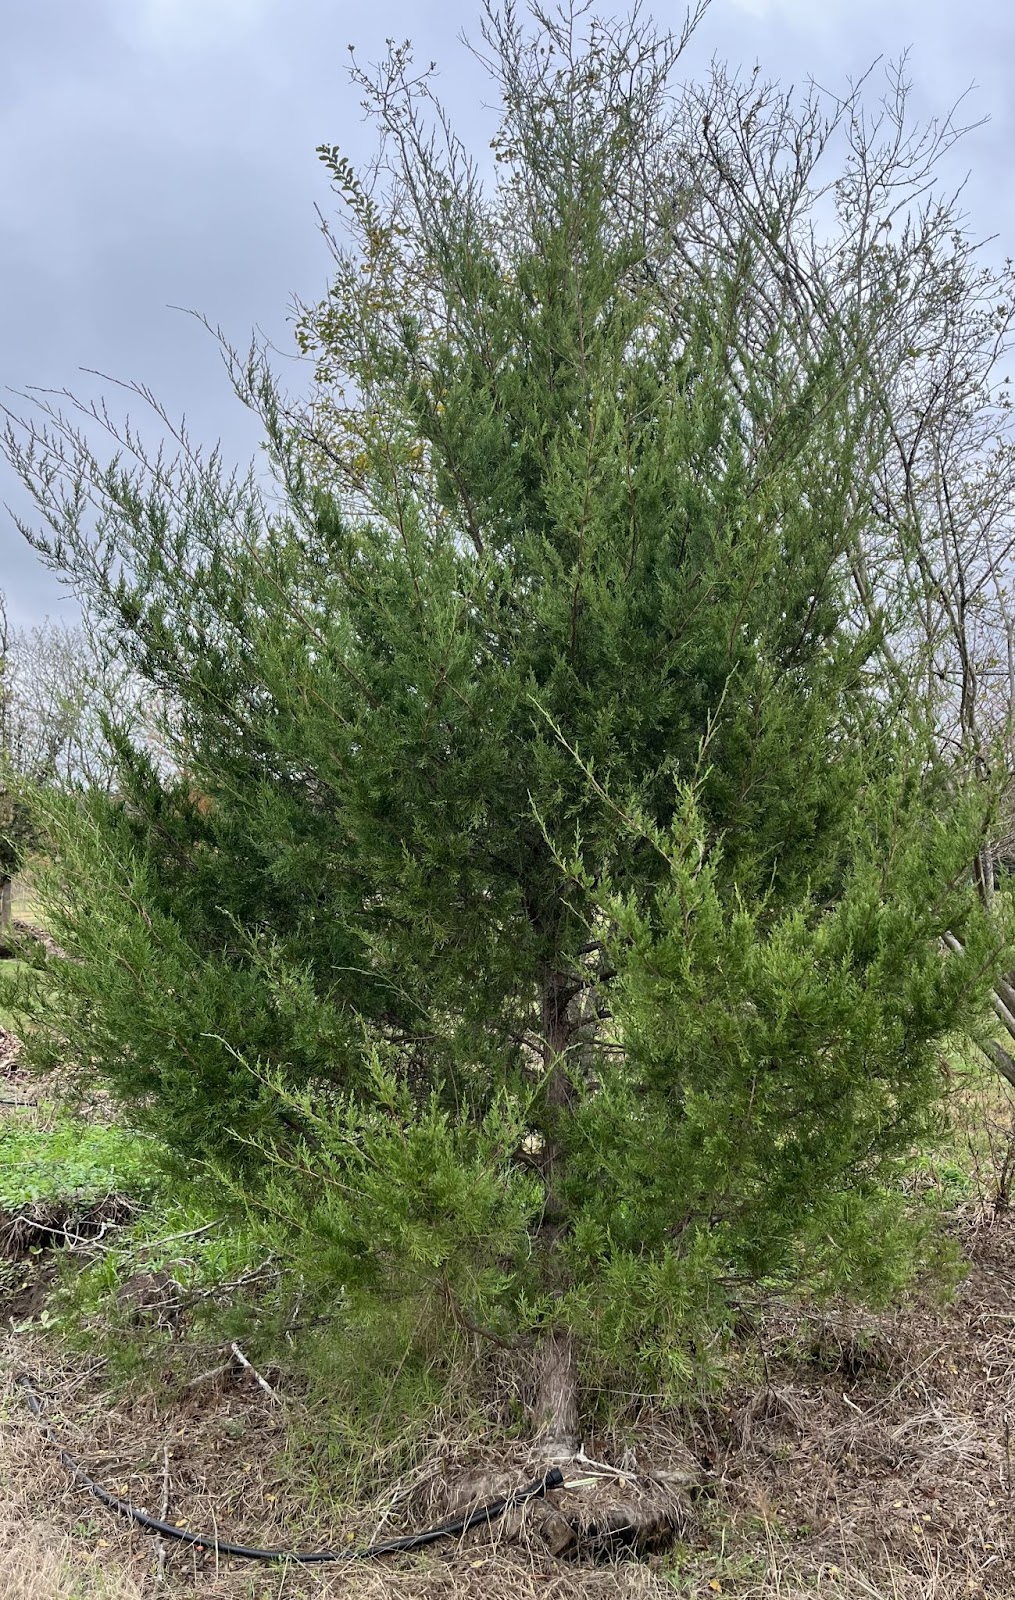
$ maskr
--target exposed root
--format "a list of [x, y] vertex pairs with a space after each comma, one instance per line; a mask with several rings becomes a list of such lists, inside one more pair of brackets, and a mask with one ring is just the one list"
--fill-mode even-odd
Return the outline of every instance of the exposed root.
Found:
[[[497, 1541], [533, 1546], [555, 1556], [601, 1559], [623, 1552], [642, 1554], [666, 1549], [685, 1533], [690, 1517], [689, 1490], [704, 1479], [700, 1468], [691, 1473], [680, 1463], [673, 1471], [637, 1472], [587, 1462], [579, 1457], [564, 1465], [565, 1487], [545, 1500], [535, 1500], [502, 1518], [496, 1533]], [[532, 1467], [536, 1455], [514, 1469], [500, 1468], [467, 1472], [445, 1486], [444, 1502], [450, 1515], [510, 1492]]]
[[136, 1204], [125, 1195], [111, 1194], [91, 1201], [69, 1198], [35, 1202], [12, 1210], [0, 1209], [0, 1258], [17, 1261], [34, 1249], [72, 1248], [98, 1242], [110, 1228], [125, 1223], [136, 1214]]

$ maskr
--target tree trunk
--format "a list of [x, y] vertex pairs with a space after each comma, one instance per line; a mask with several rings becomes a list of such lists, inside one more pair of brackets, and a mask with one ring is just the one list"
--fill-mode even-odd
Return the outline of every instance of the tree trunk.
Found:
[[995, 862], [992, 848], [988, 843], [980, 851], [974, 861], [974, 879], [978, 893], [985, 907], [989, 909], [993, 903]]
[[[570, 1107], [573, 1099], [574, 1087], [570, 1076], [568, 1056], [575, 1030], [567, 1009], [577, 990], [573, 981], [557, 970], [547, 973], [543, 988], [542, 1008], [543, 1057], [547, 1080], [545, 1098], [551, 1124]], [[548, 1147], [554, 1142], [552, 1126]], [[555, 1148], [554, 1158], [559, 1159], [559, 1148]]]
[[[575, 992], [573, 981], [558, 970], [549, 971], [543, 985], [542, 1012], [543, 1052], [546, 1075], [544, 1137], [541, 1164], [545, 1193], [543, 1213], [535, 1244], [543, 1259], [548, 1287], [562, 1291], [566, 1286], [566, 1278], [557, 1247], [568, 1225], [560, 1188], [563, 1153], [559, 1127], [573, 1101], [574, 1091], [568, 1057], [575, 1029], [567, 1010]], [[533, 1353], [531, 1414], [547, 1461], [571, 1459], [580, 1444], [573, 1338], [569, 1330], [554, 1327], [539, 1336]]]
[[981, 1045], [983, 1052], [1006, 1080], [1011, 1087], [1015, 1088], [1015, 1058], [996, 1041], [987, 1038]]
[[12, 879], [6, 875], [0, 875], [0, 937], [4, 936], [10, 928], [12, 919]]
[[541, 1337], [534, 1352], [532, 1412], [536, 1426], [536, 1436], [541, 1448], [541, 1456], [549, 1463], [571, 1459], [578, 1450], [580, 1442], [576, 1376], [572, 1335], [568, 1330], [552, 1329]]

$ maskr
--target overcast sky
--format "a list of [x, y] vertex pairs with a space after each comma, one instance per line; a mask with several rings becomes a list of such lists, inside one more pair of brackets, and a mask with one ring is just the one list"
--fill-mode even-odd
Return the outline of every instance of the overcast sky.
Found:
[[[442, 94], [462, 132], [489, 128], [489, 87], [458, 35], [477, 33], [478, 5], [465, 0], [412, 4], [396, 0], [351, 5], [347, 0], [0, 0], [0, 385], [18, 391], [35, 384], [95, 397], [104, 387], [82, 368], [145, 383], [204, 440], [222, 439], [227, 455], [245, 463], [257, 443], [252, 424], [230, 394], [210, 337], [172, 305], [198, 309], [242, 345], [255, 325], [275, 342], [283, 370], [292, 353], [291, 303], [319, 295], [327, 285], [328, 258], [314, 218], [314, 204], [331, 209], [326, 177], [314, 154], [320, 142], [337, 143], [355, 160], [373, 147], [346, 74], [350, 43], [364, 62], [381, 56], [386, 36], [413, 39], [420, 61], [437, 60]], [[915, 109], [924, 116], [943, 112], [971, 85], [966, 115], [991, 119], [964, 141], [950, 176], [970, 175], [965, 204], [977, 233], [998, 235], [997, 253], [1015, 255], [1015, 7], [1007, 0], [714, 0], [691, 55], [688, 73], [715, 55], [782, 80], [839, 89], [880, 55], [894, 57], [909, 46]], [[0, 581], [16, 621], [28, 623], [74, 610], [0, 508]], [[0, 461], [0, 501], [25, 509], [19, 487]], [[660, 24], [677, 25], [684, 8], [659, 0], [648, 8]]]

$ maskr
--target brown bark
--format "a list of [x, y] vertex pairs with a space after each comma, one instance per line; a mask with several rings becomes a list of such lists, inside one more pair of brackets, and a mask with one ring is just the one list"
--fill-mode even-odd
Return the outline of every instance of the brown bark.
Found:
[[977, 891], [984, 906], [989, 909], [993, 902], [994, 892], [994, 862], [993, 851], [989, 845], [985, 845], [975, 858], [973, 873]]
[[[559, 1185], [562, 1157], [560, 1122], [573, 1102], [574, 1090], [568, 1059], [575, 1029], [567, 1011], [576, 991], [573, 982], [558, 971], [549, 971], [544, 982], [542, 1002], [543, 1055], [546, 1074], [544, 1139], [540, 1162], [545, 1192], [543, 1215], [536, 1242], [543, 1257], [549, 1286], [563, 1290], [566, 1277], [558, 1256], [558, 1244], [568, 1227]], [[534, 1351], [531, 1412], [539, 1440], [548, 1460], [570, 1459], [579, 1447], [577, 1385], [572, 1334], [567, 1330], [554, 1328], [539, 1335]]]
[[572, 1099], [573, 1090], [568, 1071], [567, 1057], [574, 1031], [574, 1025], [569, 1015], [569, 1006], [577, 991], [576, 984], [560, 971], [553, 970], [547, 974], [544, 982], [541, 1011], [544, 1061], [548, 1075], [547, 1102], [551, 1106], [566, 1108]]
[[578, 1450], [580, 1442], [576, 1375], [572, 1334], [568, 1330], [552, 1329], [541, 1336], [534, 1351], [532, 1412], [542, 1453], [549, 1462], [571, 1459]]
[[545, 1195], [540, 1244], [551, 1249], [565, 1226], [564, 1208], [559, 1191], [559, 1179], [562, 1156], [560, 1125], [573, 1101], [574, 1087], [570, 1074], [568, 1057], [575, 1030], [567, 1010], [575, 992], [574, 985], [560, 971], [549, 971], [544, 982], [542, 1004], [543, 1055], [545, 1072], [543, 1141], [541, 1164]]
[[5, 875], [0, 875], [0, 937], [9, 931], [12, 919], [12, 881], [10, 877]]

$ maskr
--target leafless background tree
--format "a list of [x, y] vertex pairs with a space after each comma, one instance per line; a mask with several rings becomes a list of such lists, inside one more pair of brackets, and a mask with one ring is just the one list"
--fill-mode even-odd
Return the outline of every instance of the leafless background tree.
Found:
[[118, 726], [140, 732], [146, 728], [146, 705], [127, 667], [81, 624], [47, 621], [26, 629], [14, 629], [0, 593], [0, 934], [11, 924], [12, 880], [28, 845], [30, 828], [22, 792], [27, 788], [50, 785], [111, 791], [116, 783], [115, 757], [107, 733], [107, 718], [112, 718]]

